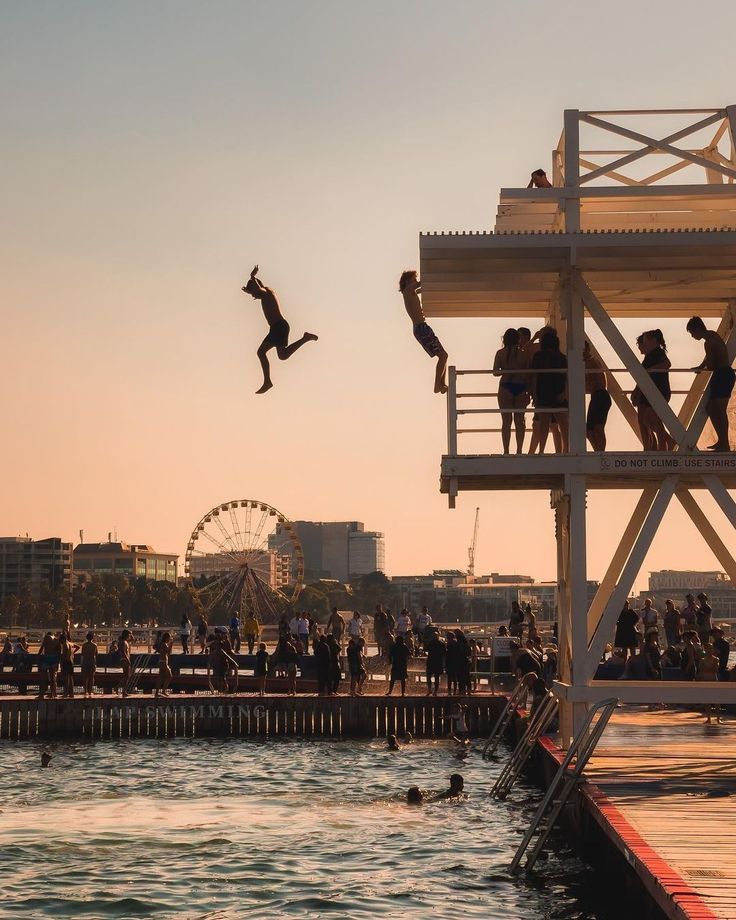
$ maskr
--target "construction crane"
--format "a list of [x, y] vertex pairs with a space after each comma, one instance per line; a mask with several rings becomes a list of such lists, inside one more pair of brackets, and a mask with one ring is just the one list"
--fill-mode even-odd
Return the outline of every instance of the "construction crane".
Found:
[[473, 582], [475, 571], [475, 555], [477, 542], [479, 523], [479, 506], [476, 509], [474, 529], [472, 543], [468, 550], [468, 564], [467, 577], [469, 582]]

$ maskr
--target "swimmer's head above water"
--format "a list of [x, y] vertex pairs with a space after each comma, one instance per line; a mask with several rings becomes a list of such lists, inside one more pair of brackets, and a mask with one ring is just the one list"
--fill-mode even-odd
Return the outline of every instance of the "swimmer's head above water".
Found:
[[422, 791], [416, 786], [412, 786], [407, 791], [406, 802], [410, 805], [422, 805], [424, 798]]

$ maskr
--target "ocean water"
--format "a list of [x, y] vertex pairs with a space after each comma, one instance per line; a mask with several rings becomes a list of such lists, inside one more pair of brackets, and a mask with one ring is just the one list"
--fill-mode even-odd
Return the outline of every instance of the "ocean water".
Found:
[[[452, 741], [419, 741], [393, 754], [381, 742], [214, 739], [183, 739], [78, 743], [4, 742], [0, 747], [3, 795], [0, 810], [0, 918], [176, 918], [180, 920], [229, 920], [233, 918], [454, 918], [580, 920], [609, 920], [622, 915], [605, 879], [580, 863], [557, 837], [550, 857], [533, 877], [509, 878], [505, 869], [539, 799], [538, 791], [522, 783], [505, 803], [492, 801], [487, 792], [501, 765], [484, 763], [476, 750], [461, 762]], [[440, 792], [453, 771], [464, 774], [468, 800], [407, 807], [401, 799], [410, 784]], [[52, 767], [39, 768], [41, 750], [53, 753]]]

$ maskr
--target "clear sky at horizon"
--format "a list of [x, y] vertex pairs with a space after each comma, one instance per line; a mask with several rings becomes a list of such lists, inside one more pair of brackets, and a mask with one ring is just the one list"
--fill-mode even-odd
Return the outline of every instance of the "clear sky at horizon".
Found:
[[[465, 565], [476, 504], [482, 509], [476, 569], [554, 577], [554, 529], [547, 493], [465, 494], [452, 512], [438, 487], [440, 457], [445, 447], [445, 402], [431, 392], [433, 365], [415, 342], [396, 287], [400, 270], [418, 264], [418, 231], [491, 227], [500, 185], [525, 185], [531, 168], [549, 166], [565, 108], [654, 108], [716, 106], [736, 102], [732, 51], [736, 6], [713, 1], [702, 14], [684, 2], [619, 3], [613, 8], [581, 3], [393, 2], [172, 2], [100, 4], [64, 2], [3, 3], [0, 63], [5, 175], [2, 216], [3, 416], [1, 534], [102, 539], [115, 527], [120, 538], [182, 553], [195, 522], [217, 502], [250, 496], [272, 503], [292, 519], [357, 519], [386, 533], [388, 573], [406, 574]], [[255, 351], [266, 330], [260, 307], [239, 290], [254, 262], [279, 295], [294, 336], [309, 328], [322, 337], [285, 363], [273, 363], [274, 391], [255, 397], [261, 379]], [[673, 509], [643, 568], [719, 568], [687, 518]], [[458, 367], [488, 366], [506, 323], [492, 320], [437, 320], [432, 322]], [[591, 495], [590, 569], [601, 576], [635, 495]], [[702, 352], [675, 323], [665, 330], [678, 366], [699, 362]]]

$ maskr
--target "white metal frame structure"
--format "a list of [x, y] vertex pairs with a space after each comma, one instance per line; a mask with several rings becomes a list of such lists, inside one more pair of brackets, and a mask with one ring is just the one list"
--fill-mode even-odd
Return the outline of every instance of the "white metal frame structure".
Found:
[[[458, 428], [458, 419], [475, 412], [501, 411], [465, 409], [457, 383], [462, 374], [489, 372], [450, 370], [448, 382], [448, 452], [442, 459], [441, 488], [453, 506], [460, 490], [544, 489], [550, 492], [556, 519], [560, 656], [556, 691], [560, 698], [563, 745], [584, 722], [586, 705], [611, 695], [611, 688], [593, 680], [602, 651], [670, 502], [679, 501], [729, 576], [736, 582], [736, 563], [733, 556], [736, 504], [727, 489], [736, 488], [736, 454], [700, 452], [696, 446], [705, 422], [707, 373], [696, 374], [678, 412], [664, 400], [614, 322], [621, 317], [687, 318], [693, 314], [717, 320], [733, 362], [736, 346], [736, 105], [724, 109], [623, 112], [565, 111], [563, 136], [554, 154], [553, 189], [502, 189], [495, 231], [421, 234], [420, 241], [423, 305], [427, 317], [540, 317], [556, 328], [567, 354], [569, 453], [520, 457], [464, 454], [458, 450], [458, 436], [471, 429]], [[622, 367], [606, 369], [610, 394], [640, 440], [634, 411], [614, 373], [625, 370], [640, 388], [677, 444], [675, 452], [589, 452], [586, 447], [583, 349], [586, 317], [608, 341]], [[612, 488], [639, 489], [640, 497], [592, 604], [587, 601], [586, 490]], [[625, 682], [628, 701], [704, 702], [736, 698], [736, 686]], [[725, 530], [719, 533], [697, 503], [694, 492], [707, 489], [728, 519]], [[607, 133], [609, 146], [581, 150], [581, 129]], [[662, 182], [683, 170], [701, 172], [700, 180], [678, 185]], [[636, 148], [610, 149], [610, 136], [636, 142]], [[649, 159], [665, 155], [668, 165], [647, 173]]]

